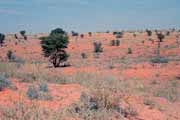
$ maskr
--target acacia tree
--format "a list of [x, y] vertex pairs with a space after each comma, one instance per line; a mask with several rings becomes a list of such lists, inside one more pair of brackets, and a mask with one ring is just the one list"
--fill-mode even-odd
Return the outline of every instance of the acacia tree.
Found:
[[66, 53], [65, 48], [67, 48], [68, 42], [68, 37], [65, 31], [64, 32], [61, 28], [57, 28], [57, 29], [51, 31], [50, 35], [47, 37], [43, 37], [39, 39], [43, 40], [41, 42], [41, 46], [42, 46], [45, 57], [49, 57], [50, 62], [55, 66], [53, 67], [59, 67], [61, 63], [65, 62], [68, 58], [68, 54]]
[[4, 42], [5, 36], [4, 34], [0, 33], [0, 46], [2, 46]]

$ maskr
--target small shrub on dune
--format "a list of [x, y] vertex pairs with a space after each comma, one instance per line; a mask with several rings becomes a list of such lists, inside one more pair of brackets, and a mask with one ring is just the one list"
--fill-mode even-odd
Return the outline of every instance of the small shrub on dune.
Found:
[[1, 33], [0, 34], [0, 46], [2, 46], [4, 42], [5, 38], [5, 35]]
[[12, 51], [10, 50], [8, 50], [7, 55], [6, 55], [8, 59], [10, 62], [14, 61], [16, 57]]
[[29, 98], [33, 100], [33, 99], [44, 100], [52, 100], [52, 97], [49, 91], [47, 83], [40, 83], [39, 85], [39, 89], [38, 87], [34, 85], [30, 85], [28, 88], [27, 92], [26, 93]]
[[148, 36], [152, 36], [152, 31], [147, 29], [146, 28], [146, 32]]
[[112, 40], [110, 44], [112, 45], [110, 46], [115, 46], [116, 42], [115, 44], [115, 40]]
[[25, 40], [27, 40], [27, 36], [25, 34], [24, 39]]
[[25, 32], [25, 30], [21, 30], [23, 31], [20, 31], [21, 36], [25, 39], [23, 40], [27, 40], [26, 30]]
[[37, 89], [34, 85], [30, 85], [28, 88], [26, 95], [27, 93], [27, 96], [31, 99], [38, 99], [39, 94]]
[[92, 36], [92, 32], [88, 32], [90, 38]]
[[23, 36], [24, 37], [26, 33], [26, 31], [25, 30], [21, 30], [20, 32], [21, 36]]
[[86, 57], [88, 56], [84, 53], [81, 53], [81, 57], [84, 59], [88, 58]]
[[17, 34], [14, 35], [15, 39], [19, 39], [18, 38]]
[[19, 57], [15, 57], [17, 56], [12, 52], [14, 51], [8, 50], [7, 55], [6, 53], [7, 58], [9, 61], [10, 62], [22, 63], [26, 62], [21, 58]]
[[48, 84], [43, 82], [44, 83], [40, 83], [39, 86], [39, 90], [43, 92], [48, 92], [49, 91], [48, 86]]
[[120, 40], [112, 40], [110, 44], [112, 46], [119, 46], [120, 44]]
[[83, 38], [84, 38], [84, 34], [81, 34], [80, 37]]
[[103, 52], [103, 50], [101, 42], [94, 42], [94, 52], [97, 53]]
[[159, 33], [157, 33], [157, 37], [159, 40], [159, 42], [163, 42], [163, 40], [165, 37], [163, 33], [161, 32]]
[[168, 30], [166, 33], [166, 36], [169, 36], [170, 34], [170, 32]]
[[169, 60], [165, 57], [157, 56], [151, 59], [152, 64], [153, 63], [168, 63]]
[[119, 46], [120, 44], [120, 40], [116, 40], [116, 46]]
[[113, 32], [113, 35], [117, 36], [115, 37], [118, 38], [122, 38], [123, 36], [123, 32]]
[[132, 49], [130, 48], [128, 48], [128, 54], [132, 54]]
[[79, 34], [77, 32], [71, 31], [71, 33], [73, 37], [77, 37]]
[[0, 90], [1, 92], [4, 88], [17, 89], [16, 86], [13, 85], [11, 81], [6, 78], [4, 74], [0, 73]]

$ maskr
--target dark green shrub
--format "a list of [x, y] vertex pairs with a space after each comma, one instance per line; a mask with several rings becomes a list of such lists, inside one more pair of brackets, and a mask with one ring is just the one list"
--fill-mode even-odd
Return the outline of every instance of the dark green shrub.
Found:
[[94, 52], [96, 53], [103, 52], [102, 44], [99, 42], [94, 42]]
[[119, 46], [120, 44], [120, 40], [116, 40], [116, 46]]
[[128, 54], [132, 54], [132, 49], [130, 48], [128, 48]]
[[116, 41], [115, 40], [111, 40], [111, 44], [110, 42], [111, 46], [115, 46], [116, 45]]
[[165, 37], [162, 33], [162, 32], [158, 33], [157, 32], [157, 37], [159, 40], [159, 42], [163, 42], [163, 40]]
[[76, 32], [72, 31], [71, 33], [73, 37], [80, 35]]
[[116, 38], [122, 38], [123, 36], [123, 32], [116, 32], [115, 36], [116, 34]]
[[53, 63], [54, 67], [59, 67], [61, 63], [65, 62], [68, 58], [68, 54], [66, 53], [65, 48], [67, 48], [68, 42], [69, 44], [68, 39], [68, 37], [66, 33], [66, 32], [59, 28], [56, 29], [51, 31], [50, 35], [47, 37], [45, 37], [41, 38], [42, 42], [41, 40], [41, 45], [43, 49], [44, 55], [45, 57], [49, 57], [50, 58], [50, 62]]
[[120, 40], [112, 40], [110, 44], [112, 45], [110, 46], [119, 46], [120, 44]]
[[51, 35], [49, 36], [58, 34], [65, 35], [67, 34], [64, 30], [60, 28], [55, 28], [57, 29], [52, 30], [50, 34]]
[[81, 53], [81, 57], [84, 59], [88, 58], [86, 57], [88, 56], [84, 53]]
[[148, 36], [152, 36], [152, 31], [147, 29], [146, 28], [146, 32]]
[[0, 46], [2, 46], [4, 42], [5, 38], [5, 35], [1, 33], [0, 34]]
[[24, 37], [26, 33], [26, 32], [27, 31], [23, 30], [19, 32], [21, 33], [20, 34]]
[[92, 36], [92, 32], [88, 32], [89, 36], [91, 37]]
[[8, 59], [10, 62], [14, 62], [16, 58], [15, 54], [10, 50], [8, 50], [7, 55], [6, 55]]

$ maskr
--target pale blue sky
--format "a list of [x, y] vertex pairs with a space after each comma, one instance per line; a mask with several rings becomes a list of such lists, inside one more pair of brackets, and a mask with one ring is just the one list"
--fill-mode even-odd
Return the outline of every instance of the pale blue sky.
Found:
[[29, 32], [45, 32], [49, 31], [53, 28], [60, 27], [68, 31], [74, 30], [79, 32], [96, 31], [101, 31], [121, 29], [134, 29], [157, 28], [170, 28], [174, 27], [176, 28], [180, 28], [180, 0], [0, 0], [0, 32], [16, 32], [20, 30], [24, 29]]

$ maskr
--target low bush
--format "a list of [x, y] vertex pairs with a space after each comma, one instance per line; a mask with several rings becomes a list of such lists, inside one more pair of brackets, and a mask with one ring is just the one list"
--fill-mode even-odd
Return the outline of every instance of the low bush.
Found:
[[120, 45], [120, 41], [118, 40], [111, 40], [111, 41], [110, 45], [113, 46], [119, 46]]
[[48, 84], [43, 82], [44, 83], [40, 83], [39, 86], [39, 90], [43, 92], [48, 92], [49, 91], [48, 86]]
[[168, 63], [169, 60], [165, 57], [157, 56], [158, 57], [153, 57], [151, 60], [152, 63]]
[[130, 48], [128, 48], [128, 54], [132, 54], [132, 49]]
[[14, 51], [8, 50], [7, 54], [6, 55], [9, 61], [10, 62], [23, 63], [25, 62], [24, 59], [20, 58], [21, 57], [16, 57], [16, 55], [12, 52]]
[[94, 52], [96, 53], [103, 52], [103, 50], [101, 42], [94, 42]]
[[52, 97], [49, 92], [48, 87], [49, 86], [45, 83], [41, 83], [40, 85], [39, 83], [39, 90], [38, 87], [34, 85], [30, 85], [28, 88], [28, 89], [26, 93], [29, 98], [33, 100], [33, 99], [44, 100], [51, 100], [52, 98]]
[[10, 50], [9, 49], [6, 55], [8, 59], [10, 62], [14, 61], [16, 57], [14, 53]]
[[86, 57], [88, 56], [84, 53], [81, 53], [81, 57], [84, 59], [88, 58]]
[[0, 90], [1, 92], [4, 88], [17, 89], [12, 83], [11, 81], [7, 79], [3, 73], [0, 73]]

